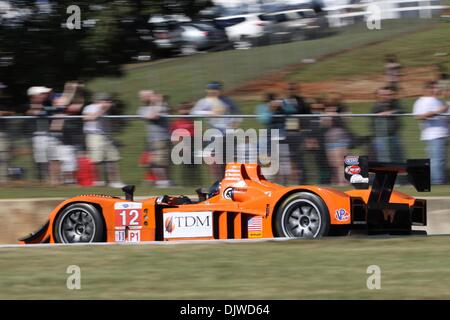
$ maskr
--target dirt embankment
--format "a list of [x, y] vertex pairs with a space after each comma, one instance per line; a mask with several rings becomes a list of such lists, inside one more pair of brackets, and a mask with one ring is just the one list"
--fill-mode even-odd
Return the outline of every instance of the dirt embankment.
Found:
[[[346, 101], [354, 102], [359, 101], [370, 101], [374, 100], [374, 91], [387, 83], [383, 74], [371, 74], [369, 75], [358, 75], [349, 77], [345, 79], [333, 79], [317, 82], [303, 82], [301, 86], [303, 95], [309, 97], [336, 92], [342, 93]], [[258, 80], [250, 81], [235, 89], [228, 93], [243, 100], [260, 100], [263, 94], [269, 92], [274, 92], [283, 93], [286, 89], [289, 81], [286, 79], [289, 74], [297, 71], [303, 66], [297, 66], [269, 75]], [[416, 67], [404, 68], [399, 95], [400, 98], [409, 98], [416, 97], [421, 95], [424, 82], [434, 79], [435, 69], [433, 66], [425, 66], [421, 67]]]

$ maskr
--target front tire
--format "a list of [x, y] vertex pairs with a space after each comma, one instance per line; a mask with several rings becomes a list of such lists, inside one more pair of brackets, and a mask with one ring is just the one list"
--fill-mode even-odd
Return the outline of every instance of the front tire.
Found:
[[299, 192], [288, 196], [282, 203], [275, 214], [274, 229], [276, 237], [299, 238], [317, 238], [328, 235], [330, 227], [330, 218], [327, 206], [319, 196], [308, 192]]
[[67, 207], [59, 213], [55, 221], [54, 228], [54, 238], [56, 243], [82, 243], [103, 242], [105, 238], [105, 225], [101, 214], [93, 205], [85, 203], [75, 203]]

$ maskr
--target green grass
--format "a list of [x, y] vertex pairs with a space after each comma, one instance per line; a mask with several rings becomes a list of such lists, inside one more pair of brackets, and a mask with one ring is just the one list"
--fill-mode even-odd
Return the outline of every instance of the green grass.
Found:
[[[353, 238], [261, 243], [198, 245], [151, 246], [65, 247], [0, 249], [2, 260], [0, 267], [0, 299], [250, 299], [449, 299], [450, 265], [450, 236], [378, 239]], [[81, 267], [81, 290], [66, 290], [67, 268], [70, 264]], [[381, 290], [369, 290], [366, 285], [368, 276], [367, 269], [371, 264], [381, 267]]]
[[[413, 67], [426, 66], [439, 63], [443, 64], [450, 70], [450, 22], [438, 24], [435, 28], [399, 37], [377, 44], [367, 46], [350, 51], [325, 60], [319, 63], [307, 65], [297, 72], [290, 74], [288, 78], [292, 80], [308, 81], [320, 81], [328, 79], [347, 79], [350, 77], [372, 74], [382, 74], [384, 66], [384, 58], [386, 54], [395, 54], [401, 63], [406, 67]], [[391, 30], [391, 27], [382, 25], [383, 29]]]

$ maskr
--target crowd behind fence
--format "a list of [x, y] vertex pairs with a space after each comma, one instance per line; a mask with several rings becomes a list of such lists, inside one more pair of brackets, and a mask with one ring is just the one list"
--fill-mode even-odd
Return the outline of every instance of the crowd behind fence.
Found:
[[385, 162], [401, 162], [408, 158], [429, 158], [431, 162], [431, 177], [433, 185], [447, 183], [447, 138], [449, 134], [449, 106], [447, 100], [450, 84], [449, 76], [444, 69], [440, 68], [435, 79], [424, 83], [422, 96], [416, 99], [411, 110], [405, 110], [399, 95], [401, 91], [402, 68], [395, 56], [389, 55], [386, 59], [385, 76], [387, 84], [376, 90], [369, 114], [352, 114], [341, 93], [336, 92], [307, 98], [303, 97], [298, 83], [289, 82], [283, 92], [267, 92], [261, 102], [257, 103], [251, 114], [244, 114], [237, 103], [225, 94], [221, 82], [214, 81], [207, 84], [204, 96], [194, 103], [186, 102], [171, 107], [168, 97], [152, 90], [142, 90], [137, 93], [140, 105], [134, 115], [121, 116], [113, 114], [117, 103], [110, 94], [98, 92], [89, 96], [82, 83], [75, 81], [66, 83], [62, 93], [55, 93], [52, 89], [40, 86], [30, 87], [27, 92], [29, 101], [24, 116], [0, 110], [0, 183], [34, 184], [55, 186], [66, 185], [123, 187], [124, 183], [143, 183], [162, 188], [177, 186], [189, 187], [210, 183], [223, 177], [226, 162], [259, 162], [270, 178], [282, 184], [318, 184], [347, 185], [342, 170], [344, 157], [349, 154], [368, 155], [370, 159]]
[[[427, 144], [420, 140], [420, 126], [416, 115], [407, 113], [387, 115], [367, 114], [343, 114], [273, 115], [283, 123], [275, 139], [271, 134], [259, 136], [256, 141], [249, 139], [248, 129], [268, 129], [257, 122], [260, 116], [251, 114], [241, 115], [204, 116], [194, 115], [163, 115], [169, 129], [169, 136], [156, 135], [159, 141], [149, 137], [152, 133], [146, 126], [149, 121], [138, 115], [118, 116], [102, 116], [101, 121], [108, 124], [108, 130], [100, 135], [86, 133], [82, 131], [84, 116], [55, 116], [47, 117], [25, 116], [10, 116], [0, 118], [2, 124], [0, 138], [2, 183], [19, 183], [23, 185], [67, 185], [120, 187], [122, 182], [161, 187], [179, 186], [194, 187], [211, 183], [221, 178], [226, 163], [207, 163], [218, 149], [207, 151], [207, 146], [212, 144], [218, 136], [205, 137], [205, 132], [212, 127], [209, 122], [213, 119], [230, 119], [240, 124], [235, 129], [243, 129], [244, 139], [237, 139], [229, 132], [224, 134], [225, 141], [232, 142], [233, 161], [254, 162], [255, 157], [264, 167], [270, 166], [270, 159], [261, 159], [260, 155], [272, 157], [270, 140], [276, 139], [280, 146], [277, 150], [278, 171], [269, 178], [282, 184], [321, 184], [346, 185], [343, 172], [343, 157], [348, 154], [367, 155], [372, 159], [383, 161], [403, 161], [407, 158], [429, 158]], [[174, 147], [186, 138], [191, 139], [180, 154], [189, 152], [190, 163], [177, 163], [173, 158]], [[65, 122], [66, 131], [59, 133], [38, 131], [40, 121]], [[200, 148], [195, 148], [193, 139], [200, 139]], [[294, 120], [303, 125], [301, 129], [292, 124]], [[446, 182], [447, 160], [442, 183]], [[177, 135], [175, 130], [180, 129], [186, 130]], [[450, 114], [446, 113], [441, 118], [448, 119]], [[393, 133], [392, 123], [396, 126]]]

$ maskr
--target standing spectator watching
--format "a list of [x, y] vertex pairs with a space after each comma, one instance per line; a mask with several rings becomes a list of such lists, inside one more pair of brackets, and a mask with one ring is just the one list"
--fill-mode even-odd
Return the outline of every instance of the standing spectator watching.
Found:
[[[224, 96], [223, 88], [223, 84], [220, 82], [212, 82], [217, 86], [219, 93], [218, 91], [219, 98], [222, 102], [226, 104], [228, 113], [233, 115], [237, 115], [241, 113], [239, 106], [229, 97], [225, 95]], [[231, 124], [230, 127], [234, 128], [238, 127], [241, 120], [242, 119], [234, 118], [230, 120]]]
[[[8, 124], [6, 120], [0, 119], [0, 185], [6, 184], [8, 176], [8, 166], [10, 147], [10, 138], [8, 134]], [[0, 117], [12, 115], [13, 113], [9, 111], [3, 110], [4, 106], [2, 104], [2, 100], [0, 100], [0, 113]], [[0, 99], [2, 98], [2, 92], [5, 87], [1, 82], [0, 84]]]
[[[112, 105], [111, 97], [107, 94], [103, 93], [98, 93], [94, 95], [94, 103], [87, 106], [83, 109], [84, 123], [84, 127], [83, 129], [86, 136], [86, 146], [89, 153], [90, 157], [96, 168], [97, 179], [101, 179], [103, 175], [103, 168], [106, 164], [106, 168], [108, 185], [113, 188], [119, 188], [123, 187], [123, 183], [121, 182], [118, 163], [120, 160], [120, 154], [109, 134], [107, 126], [107, 119], [102, 118], [102, 116], [107, 115]], [[96, 186], [100, 186], [105, 185], [105, 182], [101, 180], [97, 180], [94, 184]]]
[[437, 84], [445, 100], [449, 98], [450, 90], [450, 76], [448, 73], [446, 66], [443, 64], [438, 64], [437, 67], [437, 74], [438, 72], [437, 80]]
[[[231, 106], [225, 102], [221, 96], [221, 85], [217, 82], [210, 82], [206, 88], [206, 96], [198, 101], [194, 106], [191, 112], [192, 115], [205, 116], [205, 117], [212, 116], [217, 116], [231, 114]], [[221, 140], [222, 144], [214, 150], [214, 154], [210, 156], [218, 160], [210, 166], [212, 174], [216, 180], [221, 180], [225, 171], [226, 153], [225, 155], [226, 147], [226, 130], [234, 128], [236, 119], [211, 117], [209, 120], [210, 127], [218, 131], [217, 135], [212, 138]]]
[[141, 117], [147, 121], [147, 136], [148, 150], [150, 153], [150, 170], [156, 181], [155, 186], [163, 188], [170, 187], [171, 183], [169, 177], [169, 143], [170, 139], [168, 121], [163, 116], [168, 114], [168, 108], [164, 102], [163, 96], [147, 89], [139, 92], [139, 96], [142, 106], [140, 107], [138, 112]]
[[413, 111], [421, 125], [421, 140], [425, 141], [428, 155], [431, 161], [431, 182], [434, 184], [444, 184], [446, 179], [446, 162], [447, 148], [446, 148], [448, 133], [448, 118], [439, 114], [448, 112], [448, 107], [445, 102], [444, 102], [438, 98], [439, 92], [436, 82], [430, 81], [425, 84], [423, 96], [416, 101], [413, 108]]
[[[85, 144], [83, 130], [83, 119], [78, 117], [64, 120], [62, 131], [62, 153], [63, 157], [61, 169], [63, 177], [63, 182], [66, 184], [73, 184], [76, 180], [77, 162], [78, 154], [82, 153], [85, 149]], [[82, 83], [75, 81], [70, 81], [65, 84], [64, 91], [61, 98], [65, 108], [65, 114], [69, 116], [81, 116], [85, 100], [85, 91], [84, 86]]]
[[28, 115], [33, 116], [37, 116], [37, 119], [31, 121], [33, 134], [32, 140], [33, 156], [35, 166], [36, 164], [37, 177], [40, 182], [47, 180], [48, 174], [49, 148], [50, 142], [51, 140], [49, 136], [49, 116], [52, 114], [53, 108], [49, 106], [44, 105], [45, 101], [47, 101], [52, 90], [48, 88], [40, 86], [35, 86], [28, 89], [27, 94], [30, 100], [30, 106], [26, 113]]
[[[181, 186], [190, 186], [197, 183], [197, 173], [193, 170], [194, 152], [194, 123], [191, 119], [187, 118], [178, 118], [171, 122], [170, 128], [171, 136], [172, 143], [179, 143], [180, 139], [183, 139], [183, 143], [186, 143], [183, 146], [183, 157], [185, 152], [189, 154], [190, 163], [186, 163], [181, 166]], [[184, 102], [178, 107], [177, 111], [178, 115], [189, 115], [192, 107], [192, 104], [188, 102]]]
[[279, 172], [276, 176], [276, 180], [283, 184], [287, 184], [290, 179], [291, 173], [291, 166], [289, 156], [289, 147], [286, 138], [286, 131], [285, 124], [286, 118], [280, 116], [286, 116], [293, 113], [290, 105], [286, 104], [283, 100], [279, 99], [277, 95], [273, 93], [267, 93], [264, 103], [258, 106], [256, 111], [259, 121], [267, 127], [268, 131], [267, 149], [270, 154], [271, 159], [274, 159], [273, 150], [271, 150], [271, 143], [275, 138], [271, 136], [271, 129], [276, 129], [279, 133], [278, 141], [279, 145], [279, 152], [278, 156], [279, 164]]
[[388, 85], [377, 90], [376, 95], [377, 100], [372, 109], [372, 113], [378, 115], [378, 117], [372, 117], [372, 128], [374, 139], [374, 148], [377, 161], [384, 162], [401, 162], [403, 159], [403, 150], [400, 137], [400, 132], [402, 125], [401, 119], [392, 115], [403, 113], [403, 110], [399, 102], [394, 95], [395, 91]]
[[398, 61], [398, 60], [395, 54], [390, 54], [385, 56], [385, 75], [387, 84], [397, 90], [399, 89], [399, 82], [401, 81], [402, 73], [402, 66]]
[[48, 152], [49, 162], [48, 166], [49, 178], [49, 183], [52, 185], [58, 185], [62, 184], [62, 178], [61, 167], [63, 160], [64, 155], [64, 151], [62, 141], [63, 132], [62, 132], [64, 121], [63, 117], [65, 116], [65, 108], [63, 98], [62, 100], [60, 96], [56, 96], [51, 102], [53, 108], [52, 113], [53, 117], [50, 121], [49, 132], [49, 139]]
[[[299, 118], [289, 117], [286, 118], [287, 140], [292, 164], [293, 164], [292, 168], [294, 172], [298, 184], [305, 184], [307, 179], [307, 171], [305, 165], [305, 159], [303, 149], [304, 140], [309, 130], [309, 118]], [[292, 112], [299, 115], [307, 115], [312, 113], [305, 99], [301, 95], [299, 89], [299, 84], [294, 82], [289, 82], [287, 90], [287, 96], [285, 101], [290, 107]]]
[[331, 115], [331, 117], [322, 117], [322, 125], [325, 130], [325, 145], [329, 166], [330, 164], [332, 170], [331, 181], [333, 184], [340, 185], [347, 185], [344, 175], [342, 173], [342, 160], [348, 153], [351, 142], [351, 137], [344, 118], [338, 115], [345, 113], [348, 110], [342, 101], [342, 96], [338, 93], [332, 93], [329, 97], [325, 105], [325, 114]]
[[[310, 122], [310, 129], [307, 140], [305, 141], [306, 149], [312, 156], [316, 165], [316, 170], [319, 184], [330, 184], [330, 166], [328, 157], [325, 146], [325, 134], [328, 129], [321, 117], [313, 117]], [[326, 111], [325, 101], [323, 97], [320, 96], [313, 99], [310, 104], [311, 114], [319, 115], [323, 115]]]

